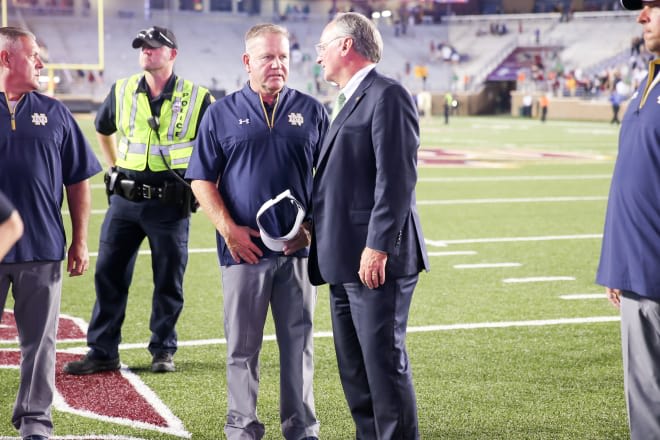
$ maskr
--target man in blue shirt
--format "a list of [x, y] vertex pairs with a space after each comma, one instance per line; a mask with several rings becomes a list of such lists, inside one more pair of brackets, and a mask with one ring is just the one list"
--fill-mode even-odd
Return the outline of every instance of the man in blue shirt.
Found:
[[246, 50], [243, 61], [250, 80], [245, 87], [213, 104], [203, 118], [193, 154], [186, 175], [201, 206], [216, 227], [218, 251], [223, 281], [225, 333], [227, 344], [228, 413], [224, 431], [229, 439], [261, 439], [266, 429], [255, 414], [259, 383], [259, 356], [268, 306], [272, 309], [280, 355], [281, 430], [287, 440], [314, 439], [318, 438], [319, 424], [315, 415], [313, 395], [313, 317], [316, 295], [307, 275], [308, 222], [296, 230], [303, 214], [309, 216], [313, 164], [328, 123], [326, 114], [319, 101], [285, 86], [289, 64], [289, 40], [287, 31], [279, 26], [267, 24], [254, 26], [246, 35]]
[[601, 254], [596, 281], [605, 287], [609, 301], [621, 311], [621, 325], [624, 383], [631, 439], [636, 440], [660, 438], [660, 290], [660, 145], [660, 106], [660, 88], [657, 84], [660, 52], [660, 1], [622, 0], [622, 4], [626, 9], [641, 10], [636, 20], [644, 27], [644, 39], [647, 50], [657, 57], [649, 64], [649, 75], [632, 97], [622, 122], [619, 138], [619, 150], [610, 189]]
[[82, 275], [88, 268], [87, 232], [91, 201], [89, 178], [102, 170], [99, 163], [71, 114], [61, 102], [37, 93], [39, 72], [43, 66], [34, 35], [22, 29], [4, 26], [0, 31], [0, 173], [0, 188], [24, 218], [25, 229], [22, 237], [0, 263], [0, 306], [4, 306], [10, 284], [15, 303], [14, 310], [21, 348], [20, 383], [11, 421], [24, 439], [33, 440], [47, 439], [52, 431], [51, 407], [54, 393], [56, 334], [62, 286], [62, 261], [65, 257], [66, 241], [61, 209], [65, 189], [72, 226], [72, 238], [67, 254], [67, 271], [71, 277]]

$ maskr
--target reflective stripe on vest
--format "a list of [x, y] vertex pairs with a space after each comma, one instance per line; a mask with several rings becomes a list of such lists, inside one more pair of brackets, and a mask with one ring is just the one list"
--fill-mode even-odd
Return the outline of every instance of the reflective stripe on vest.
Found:
[[145, 170], [147, 166], [153, 171], [163, 171], [167, 169], [166, 162], [172, 168], [185, 169], [192, 154], [193, 144], [201, 108], [207, 89], [195, 85], [191, 82], [177, 78], [171, 100], [165, 100], [162, 105], [158, 132], [154, 131], [147, 122], [152, 115], [147, 94], [137, 92], [137, 86], [143, 74], [139, 74], [118, 81], [115, 87], [116, 109], [116, 123], [119, 139], [117, 165], [124, 168], [139, 171]]

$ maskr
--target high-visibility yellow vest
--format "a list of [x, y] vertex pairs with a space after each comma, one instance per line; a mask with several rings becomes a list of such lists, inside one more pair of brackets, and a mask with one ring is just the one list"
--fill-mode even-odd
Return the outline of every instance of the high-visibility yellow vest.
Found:
[[118, 80], [115, 87], [115, 97], [116, 105], [115, 112], [118, 141], [118, 152], [116, 165], [123, 168], [138, 171], [144, 171], [148, 165], [149, 169], [156, 172], [167, 170], [166, 162], [172, 169], [186, 169], [193, 150], [193, 141], [195, 137], [202, 104], [208, 90], [189, 81], [177, 78], [171, 100], [164, 100], [161, 108], [158, 130], [154, 130], [147, 121], [152, 116], [147, 93], [137, 93], [137, 86], [144, 74], [137, 74], [127, 78]]

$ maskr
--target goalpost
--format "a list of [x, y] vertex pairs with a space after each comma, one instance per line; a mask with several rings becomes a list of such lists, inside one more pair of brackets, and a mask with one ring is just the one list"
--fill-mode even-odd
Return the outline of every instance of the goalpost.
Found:
[[[43, 66], [47, 69], [48, 83], [47, 91], [49, 95], [54, 95], [55, 83], [54, 78], [56, 69], [65, 70], [104, 70], [104, 9], [103, 4], [104, 0], [96, 0], [97, 6], [97, 29], [98, 51], [98, 58], [96, 62], [88, 63], [47, 63]], [[1, 4], [2, 20], [2, 27], [7, 26], [8, 20], [8, 0], [0, 0]]]

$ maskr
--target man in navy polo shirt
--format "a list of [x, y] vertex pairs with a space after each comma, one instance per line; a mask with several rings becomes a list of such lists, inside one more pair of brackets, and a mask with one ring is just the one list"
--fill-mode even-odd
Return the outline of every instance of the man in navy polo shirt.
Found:
[[[34, 35], [20, 28], [4, 27], [0, 29], [0, 157], [0, 187], [24, 219], [25, 229], [22, 237], [0, 263], [0, 306], [4, 306], [10, 284], [15, 304], [14, 315], [18, 329], [21, 353], [20, 384], [11, 421], [24, 439], [35, 440], [47, 439], [52, 431], [51, 407], [55, 388], [55, 345], [62, 284], [62, 261], [67, 254], [67, 271], [71, 277], [82, 275], [88, 268], [87, 232], [91, 201], [89, 178], [102, 169], [70, 112], [59, 101], [35, 92], [39, 87], [38, 79], [42, 64]], [[61, 208], [65, 191], [72, 227], [71, 242], [67, 253]]]
[[313, 395], [313, 317], [316, 295], [307, 274], [309, 226], [306, 222], [296, 232], [295, 225], [302, 220], [301, 213], [309, 217], [313, 164], [328, 124], [327, 114], [320, 103], [311, 97], [286, 87], [289, 63], [289, 40], [287, 31], [279, 26], [267, 24], [254, 26], [246, 35], [246, 52], [242, 59], [250, 80], [245, 87], [213, 104], [203, 118], [193, 154], [186, 174], [203, 209], [217, 229], [217, 242], [223, 282], [225, 333], [227, 344], [228, 411], [225, 428], [228, 439], [261, 439], [266, 429], [255, 414], [259, 383], [259, 356], [268, 306], [272, 308], [280, 355], [281, 430], [287, 440], [316, 439], [320, 427], [315, 415]]
[[641, 10], [636, 20], [644, 27], [643, 36], [647, 50], [657, 57], [649, 64], [649, 75], [632, 97], [622, 122], [619, 138], [619, 150], [610, 189], [600, 261], [596, 281], [606, 287], [607, 298], [615, 307], [620, 308], [624, 381], [631, 440], [660, 439], [660, 160], [660, 91], [658, 70], [660, 53], [660, 0], [621, 0], [626, 9]]

